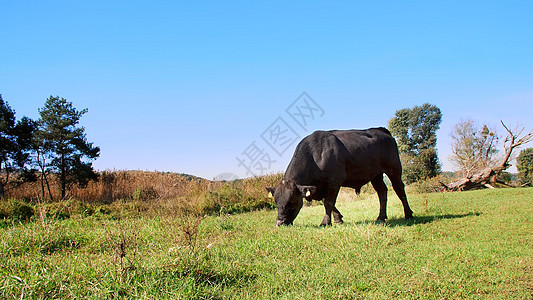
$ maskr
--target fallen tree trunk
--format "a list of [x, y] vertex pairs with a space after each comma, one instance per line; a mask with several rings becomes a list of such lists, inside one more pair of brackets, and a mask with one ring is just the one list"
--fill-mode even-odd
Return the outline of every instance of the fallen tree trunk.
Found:
[[507, 130], [508, 134], [504, 142], [505, 155], [501, 161], [495, 166], [486, 168], [467, 177], [462, 178], [449, 184], [440, 183], [445, 191], [459, 191], [484, 188], [494, 188], [494, 183], [503, 183], [496, 178], [497, 176], [511, 166], [509, 162], [513, 150], [516, 148], [533, 140], [533, 130], [524, 136], [520, 137], [525, 128], [518, 130], [518, 126], [514, 131], [509, 130], [507, 126], [502, 122], [501, 122], [504, 128]]
[[500, 173], [491, 168], [487, 168], [483, 170], [468, 177], [465, 177], [458, 180], [447, 185], [441, 182], [441, 184], [445, 190], [450, 191], [459, 191], [475, 189], [486, 188], [494, 188], [493, 184], [497, 182], [495, 177]]

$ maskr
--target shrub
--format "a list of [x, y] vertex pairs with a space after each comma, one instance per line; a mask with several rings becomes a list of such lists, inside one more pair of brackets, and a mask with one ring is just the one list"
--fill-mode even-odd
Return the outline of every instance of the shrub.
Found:
[[206, 214], [230, 214], [246, 212], [266, 208], [270, 209], [276, 207], [272, 200], [268, 198], [264, 191], [261, 196], [250, 195], [242, 188], [241, 183], [228, 183], [228, 184], [214, 191], [209, 191], [204, 195], [203, 200], [200, 205], [200, 210]]
[[407, 188], [408, 191], [418, 193], [430, 193], [442, 191], [442, 186], [441, 182], [447, 184], [454, 180], [450, 176], [439, 175], [439, 176], [428, 179], [411, 184]]
[[25, 202], [14, 199], [8, 199], [10, 200], [0, 202], [0, 218], [5, 219], [10, 219], [23, 222], [28, 221], [34, 216], [35, 212], [33, 206]]

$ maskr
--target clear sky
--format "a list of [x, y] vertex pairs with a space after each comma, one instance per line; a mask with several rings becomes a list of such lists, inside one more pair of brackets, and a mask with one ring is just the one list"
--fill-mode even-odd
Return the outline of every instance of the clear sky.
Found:
[[[503, 134], [499, 120], [533, 129], [533, 1], [127, 1], [0, 1], [0, 92], [20, 118], [24, 115], [36, 118], [47, 97], [57, 95], [72, 101], [78, 109], [88, 108], [89, 112], [81, 119], [89, 140], [101, 147], [101, 156], [93, 165], [98, 169], [134, 169], [184, 172], [210, 179], [226, 171], [244, 177], [250, 162], [261, 162], [266, 172], [284, 171], [296, 145], [291, 140], [299, 139], [317, 129], [343, 129], [385, 126], [396, 110], [430, 102], [442, 110], [443, 120], [438, 136], [438, 152], [445, 171], [453, 169], [447, 158], [450, 153], [450, 133], [454, 124], [469, 118], [491, 125]], [[319, 107], [303, 128], [286, 111], [304, 91]], [[272, 140], [269, 129], [284, 133], [280, 140]], [[302, 108], [302, 99], [291, 108]], [[245, 162], [240, 167], [237, 158]]]

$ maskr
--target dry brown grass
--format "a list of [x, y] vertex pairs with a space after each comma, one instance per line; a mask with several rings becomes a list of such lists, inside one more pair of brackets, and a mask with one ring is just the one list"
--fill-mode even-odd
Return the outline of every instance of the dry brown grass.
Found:
[[[202, 179], [193, 179], [187, 176], [175, 173], [138, 171], [105, 171], [99, 173], [99, 180], [90, 182], [86, 187], [81, 187], [74, 185], [70, 186], [68, 190], [67, 198], [75, 199], [86, 202], [92, 202], [109, 203], [119, 200], [143, 200], [164, 199], [176, 197], [186, 197], [200, 194], [218, 185], [218, 183]], [[16, 188], [6, 191], [6, 197], [10, 198], [25, 199], [33, 199], [36, 197], [42, 197], [41, 182], [26, 183]], [[59, 199], [59, 188], [53, 174], [50, 179], [51, 189], [54, 199]], [[49, 194], [46, 191], [45, 198]]]
[[[99, 180], [91, 182], [85, 187], [81, 187], [74, 185], [69, 187], [67, 197], [68, 199], [89, 204], [108, 204], [112, 207], [118, 203], [122, 206], [140, 205], [144, 211], [148, 208], [158, 210], [163, 209], [172, 210], [185, 204], [191, 206], [203, 213], [232, 213], [274, 207], [273, 201], [267, 198], [265, 187], [275, 185], [282, 179], [282, 174], [276, 174], [227, 182], [212, 181], [177, 173], [138, 171], [105, 171], [100, 173]], [[43, 198], [40, 181], [32, 183], [27, 183], [6, 191], [5, 198], [16, 199], [34, 203], [50, 202], [47, 190]], [[60, 198], [58, 182], [52, 175], [49, 179], [52, 196], [56, 202]]]

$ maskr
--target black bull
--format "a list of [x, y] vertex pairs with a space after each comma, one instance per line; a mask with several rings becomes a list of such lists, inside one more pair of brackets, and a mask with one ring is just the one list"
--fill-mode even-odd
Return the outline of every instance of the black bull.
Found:
[[406, 219], [411, 219], [413, 213], [409, 206], [405, 192], [404, 185], [401, 179], [402, 169], [396, 142], [388, 130], [384, 128], [372, 128], [364, 130], [349, 130], [317, 131], [306, 137], [299, 143], [285, 173], [284, 178], [278, 186], [266, 190], [273, 196], [278, 208], [277, 225], [291, 225], [303, 206], [303, 200], [324, 200], [325, 214], [321, 225], [331, 225], [331, 214], [333, 213], [335, 223], [342, 223], [342, 215], [335, 206], [337, 196], [341, 186], [354, 188], [358, 193], [363, 185], [371, 182], [378, 195], [380, 203], [380, 210], [377, 221], [385, 221], [387, 217], [386, 209], [387, 199], [387, 188], [383, 180], [383, 174], [387, 175], [391, 182], [394, 190], [402, 202]]

